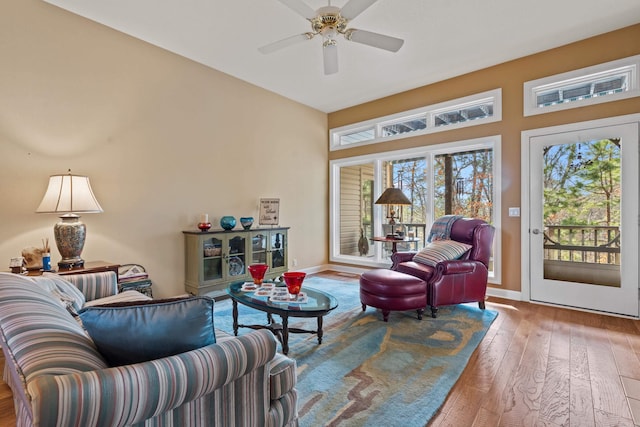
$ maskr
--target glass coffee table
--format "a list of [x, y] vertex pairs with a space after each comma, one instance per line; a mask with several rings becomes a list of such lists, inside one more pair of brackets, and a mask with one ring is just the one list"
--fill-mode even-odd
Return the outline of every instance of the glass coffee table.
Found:
[[[306, 302], [302, 303], [291, 301], [272, 301], [268, 295], [262, 296], [258, 294], [263, 292], [241, 290], [244, 282], [238, 282], [230, 285], [227, 289], [227, 293], [231, 297], [233, 305], [233, 329], [236, 336], [240, 327], [255, 329], [270, 329], [281, 343], [283, 353], [287, 355], [289, 350], [288, 341], [289, 333], [308, 333], [317, 335], [318, 344], [322, 344], [323, 330], [323, 317], [338, 306], [336, 298], [329, 294], [303, 285], [302, 290], [306, 295]], [[244, 325], [238, 323], [238, 303], [266, 313], [268, 325]], [[309, 318], [313, 317], [317, 318], [317, 330], [311, 330], [289, 327], [289, 317]], [[275, 322], [273, 318], [274, 314], [281, 317], [282, 324]], [[276, 283], [277, 288], [286, 288], [284, 284]]]

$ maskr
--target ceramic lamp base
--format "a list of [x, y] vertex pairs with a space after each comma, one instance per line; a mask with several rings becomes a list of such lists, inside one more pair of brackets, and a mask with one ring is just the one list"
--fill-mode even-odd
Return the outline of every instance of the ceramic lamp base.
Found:
[[67, 269], [84, 266], [84, 261], [80, 256], [84, 246], [86, 234], [86, 225], [79, 220], [80, 216], [73, 214], [67, 214], [60, 217], [61, 221], [54, 226], [54, 235], [57, 247], [62, 259], [58, 263], [58, 267]]

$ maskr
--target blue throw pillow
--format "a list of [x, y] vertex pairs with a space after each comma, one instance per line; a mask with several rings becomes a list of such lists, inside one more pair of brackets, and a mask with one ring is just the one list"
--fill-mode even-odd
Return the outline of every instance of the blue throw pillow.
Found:
[[215, 343], [214, 318], [214, 300], [208, 297], [198, 297], [116, 303], [99, 306], [87, 307], [78, 312], [83, 324], [99, 351], [112, 367], [152, 360], [185, 352]]

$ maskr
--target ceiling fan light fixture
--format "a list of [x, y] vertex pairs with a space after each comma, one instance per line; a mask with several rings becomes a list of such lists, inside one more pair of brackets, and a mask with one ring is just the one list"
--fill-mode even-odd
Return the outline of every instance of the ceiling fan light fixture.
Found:
[[323, 42], [323, 46], [324, 48], [333, 47], [337, 46], [337, 42], [333, 39], [332, 38], [328, 38]]
[[325, 27], [321, 33], [326, 39], [335, 39], [338, 33], [334, 27]]
[[323, 42], [323, 52], [324, 74], [328, 75], [337, 73], [338, 69], [338, 65], [337, 44], [335, 40], [331, 39], [328, 39]]

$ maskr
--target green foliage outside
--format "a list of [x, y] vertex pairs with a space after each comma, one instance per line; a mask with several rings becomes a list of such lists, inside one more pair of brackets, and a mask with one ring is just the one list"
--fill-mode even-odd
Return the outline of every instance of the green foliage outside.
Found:
[[620, 199], [621, 193], [620, 178], [620, 141], [612, 139], [605, 139], [584, 143], [565, 144], [545, 148], [544, 161], [544, 225], [575, 225], [620, 226]]

